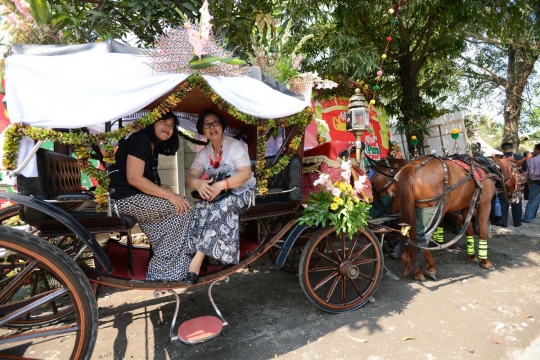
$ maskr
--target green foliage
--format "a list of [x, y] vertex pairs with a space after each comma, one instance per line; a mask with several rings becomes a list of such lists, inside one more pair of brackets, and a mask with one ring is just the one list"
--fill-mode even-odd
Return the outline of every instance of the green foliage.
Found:
[[[341, 181], [334, 184], [326, 184], [330, 189], [326, 190], [321, 186], [320, 191], [310, 193], [307, 205], [301, 216], [297, 221], [301, 225], [305, 224], [311, 227], [324, 227], [328, 224], [332, 225], [335, 229], [338, 235], [343, 232], [347, 234], [352, 238], [359, 228], [366, 228], [369, 215], [369, 210], [371, 205], [364, 202], [356, 195], [351, 185]], [[338, 188], [340, 192], [339, 196], [334, 196], [332, 191]], [[320, 179], [324, 178], [323, 174]]]

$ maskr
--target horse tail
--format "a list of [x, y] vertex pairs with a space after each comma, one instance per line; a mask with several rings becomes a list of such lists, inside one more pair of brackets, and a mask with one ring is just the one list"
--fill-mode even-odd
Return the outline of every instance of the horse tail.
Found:
[[[416, 244], [417, 240], [416, 217], [416, 212], [414, 196], [415, 176], [415, 165], [409, 165], [402, 168], [398, 175], [398, 182], [396, 192], [395, 204], [399, 207], [400, 217], [400, 222], [410, 225], [409, 236], [410, 241]], [[408, 239], [404, 236], [401, 236], [403, 251], [404, 271], [405, 275], [409, 274], [409, 271], [414, 270], [412, 266], [417, 256], [417, 247], [410, 245], [405, 245]]]

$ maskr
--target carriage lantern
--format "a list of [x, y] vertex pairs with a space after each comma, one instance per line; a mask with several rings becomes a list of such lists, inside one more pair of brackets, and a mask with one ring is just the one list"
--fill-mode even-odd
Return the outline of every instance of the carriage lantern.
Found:
[[363, 162], [361, 156], [361, 142], [360, 140], [363, 133], [370, 128], [370, 113], [366, 105], [365, 99], [359, 88], [357, 88], [349, 101], [348, 109], [346, 119], [346, 130], [352, 132], [356, 139], [355, 146], [356, 144], [356, 157], [359, 167], [363, 169]]

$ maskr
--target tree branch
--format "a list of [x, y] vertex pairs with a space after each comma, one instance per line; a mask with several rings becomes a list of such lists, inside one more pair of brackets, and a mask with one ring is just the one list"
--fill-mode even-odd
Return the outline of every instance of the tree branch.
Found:
[[462, 55], [458, 56], [468, 63], [473, 65], [486, 72], [490, 75], [491, 80], [497, 84], [497, 85], [505, 87], [507, 81], [505, 78], [501, 77], [489, 69], [487, 69], [471, 59], [466, 57]]

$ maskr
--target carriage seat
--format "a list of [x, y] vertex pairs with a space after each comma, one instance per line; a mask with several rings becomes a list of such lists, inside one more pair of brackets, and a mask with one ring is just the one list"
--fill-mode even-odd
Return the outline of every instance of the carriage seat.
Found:
[[[78, 160], [72, 157], [43, 149], [39, 149], [36, 154], [38, 173], [38, 177], [28, 178], [19, 174], [17, 179], [18, 193], [26, 195], [32, 195], [40, 199], [61, 201], [53, 204], [68, 212], [93, 234], [115, 231], [124, 232], [134, 227], [137, 222], [135, 218], [125, 215], [108, 217], [106, 213], [98, 213], [93, 193], [85, 192], [81, 184], [81, 168]], [[22, 220], [38, 229], [43, 235], [47, 234], [51, 236], [70, 235], [71, 231], [56, 220], [38, 210], [21, 205], [19, 205], [19, 215]]]
[[[261, 203], [287, 201], [297, 201], [301, 199], [301, 173], [302, 169], [299, 157], [295, 155], [284, 170], [268, 178], [268, 194], [262, 197], [256, 193], [256, 204]], [[275, 156], [265, 157], [266, 168], [269, 168]], [[251, 167], [254, 174], [256, 173], [256, 160], [251, 160]], [[293, 189], [293, 191], [287, 192], [286, 191]]]

